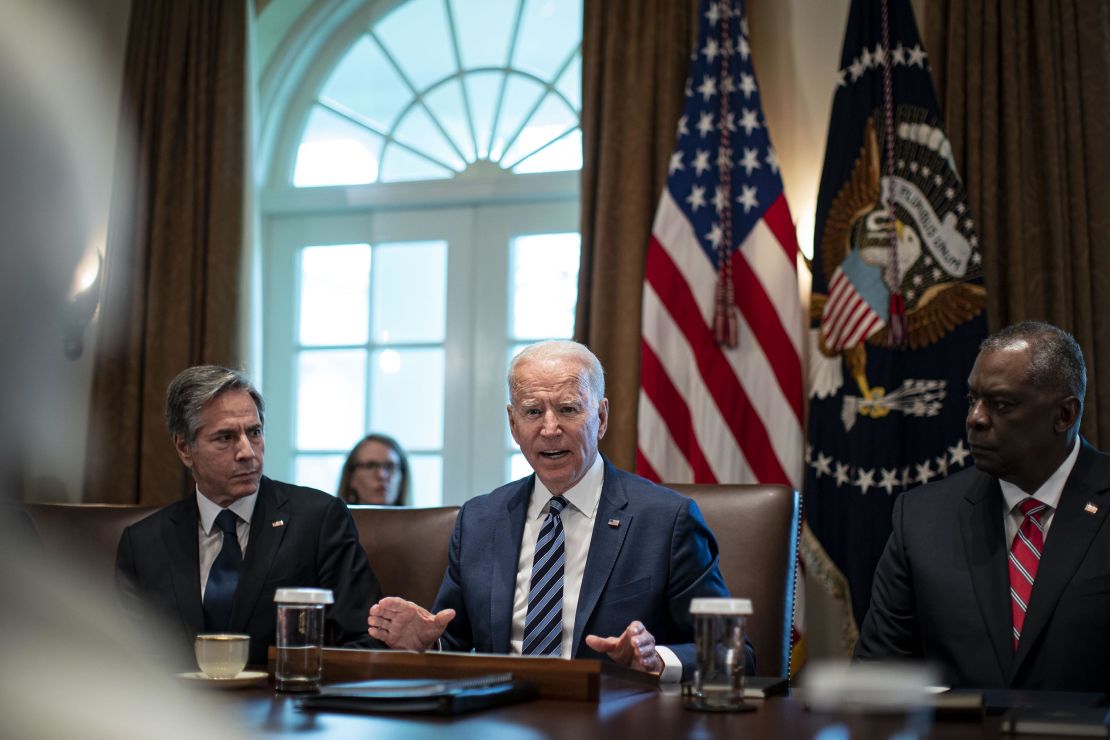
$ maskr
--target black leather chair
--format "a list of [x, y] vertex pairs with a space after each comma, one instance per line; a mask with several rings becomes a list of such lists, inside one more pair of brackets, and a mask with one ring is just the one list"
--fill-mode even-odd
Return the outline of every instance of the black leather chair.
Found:
[[711, 485], [671, 484], [667, 486], [695, 500], [717, 540], [720, 550], [720, 569], [733, 597], [752, 599], [753, 614], [748, 623], [750, 637], [756, 652], [758, 674], [766, 676], [788, 676], [793, 615], [795, 580], [801, 509], [801, 496], [788, 487], [779, 485]]

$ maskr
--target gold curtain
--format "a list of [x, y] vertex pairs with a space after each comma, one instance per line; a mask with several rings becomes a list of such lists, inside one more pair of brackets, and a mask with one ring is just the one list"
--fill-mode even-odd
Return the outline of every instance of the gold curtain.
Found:
[[697, 0], [584, 0], [582, 125], [584, 156], [581, 184], [581, 219], [582, 249], [575, 337], [590, 346], [605, 366], [610, 407], [609, 429], [601, 447], [617, 466], [631, 471], [635, 466], [636, 424], [639, 384], [642, 285], [645, 257], [655, 209], [666, 180], [668, 160], [675, 144], [675, 130], [684, 102], [684, 86], [696, 29]]
[[104, 286], [93, 376], [84, 501], [161, 504], [178, 499], [191, 488], [189, 479], [171, 446], [162, 419], [162, 397], [169, 380], [188, 365], [208, 362], [233, 366], [237, 363], [246, 150], [246, 88], [248, 3], [244, 0], [195, 0], [184, 2], [135, 2], [132, 9], [123, 72], [123, 115], [134, 143], [134, 162], [117, 169], [104, 273]]
[[933, 0], [926, 6], [926, 42], [957, 165], [968, 184], [970, 204], [982, 242], [992, 331], [1022, 319], [1047, 320], [1071, 331], [1083, 347], [1090, 376], [1082, 431], [1095, 445], [1110, 443], [1110, 323], [1096, 318], [1110, 316], [1110, 5], [1101, 0]]

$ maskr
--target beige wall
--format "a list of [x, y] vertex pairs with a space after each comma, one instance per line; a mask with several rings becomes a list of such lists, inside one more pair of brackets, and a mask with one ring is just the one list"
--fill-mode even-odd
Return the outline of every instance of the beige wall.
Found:
[[813, 220], [832, 99], [849, 0], [752, 0], [748, 6], [753, 58], [769, 130], [779, 160], [787, 198], [797, 229], [800, 244], [807, 257], [812, 257]]
[[[811, 258], [816, 202], [838, 65], [851, 0], [747, 0], [754, 63], [773, 144], [777, 151], [788, 201], [797, 227], [799, 242], [807, 258]], [[925, 0], [912, 0], [920, 31], [922, 27]]]

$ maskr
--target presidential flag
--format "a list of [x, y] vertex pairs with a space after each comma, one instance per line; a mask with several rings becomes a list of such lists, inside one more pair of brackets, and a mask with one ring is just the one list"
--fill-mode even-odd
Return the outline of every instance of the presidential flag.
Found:
[[667, 182], [659, 202], [647, 256], [643, 298], [641, 383], [638, 422], [637, 472], [652, 480], [668, 483], [779, 483], [799, 488], [804, 447], [802, 353], [805, 321], [798, 292], [796, 235], [764, 118], [751, 57], [747, 25], [740, 0], [702, 3], [699, 32]]
[[957, 173], [932, 86], [927, 54], [921, 45], [909, 0], [853, 0], [842, 51], [817, 208], [811, 309], [809, 419], [805, 477], [806, 518], [822, 547], [849, 582], [854, 618], [861, 622], [869, 601], [874, 569], [890, 532], [890, 517], [895, 497], [903, 491], [947, 475], [971, 463], [965, 440], [966, 380], [986, 330], [981, 252], [962, 181]]

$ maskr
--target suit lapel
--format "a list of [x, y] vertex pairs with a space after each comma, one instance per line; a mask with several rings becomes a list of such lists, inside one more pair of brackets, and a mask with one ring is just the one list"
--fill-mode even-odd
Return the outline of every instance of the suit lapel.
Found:
[[1012, 616], [1010, 610], [1008, 565], [1009, 550], [1005, 538], [1001, 489], [995, 479], [987, 475], [979, 475], [977, 485], [966, 495], [964, 516], [960, 516], [961, 531], [974, 593], [998, 662], [1000, 676], [1008, 676], [1013, 661], [1012, 632]]
[[168, 531], [164, 534], [169, 554], [169, 564], [175, 597], [187, 630], [192, 634], [205, 631], [199, 572], [199, 545], [198, 526], [199, 514], [194, 493], [191, 496], [175, 505], [169, 516]]
[[514, 598], [521, 543], [528, 506], [535, 479], [534, 475], [523, 480], [516, 491], [509, 495], [506, 505], [498, 514], [498, 520], [493, 529], [493, 571], [491, 575], [490, 616], [491, 652], [507, 654], [510, 650]]
[[[290, 522], [288, 513], [285, 509], [287, 499], [284, 493], [267, 478], [263, 477], [251, 522], [248, 544], [234, 600], [230, 622], [230, 631], [246, 631], [251, 617], [255, 610], [265, 581]], [[282, 526], [272, 526], [279, 518], [285, 522]]]
[[[1092, 449], [1084, 443], [1062, 493], [1058, 508], [1054, 515], [1038, 568], [1013, 669], [1015, 674], [1050, 620], [1062, 593], [1078, 569], [1107, 514], [1110, 502], [1103, 499], [1107, 489], [1107, 472], [1098, 462]], [[1097, 511], [1093, 514], [1084, 510], [1088, 502], [1095, 504]]]
[[[617, 470], [606, 459], [603, 485], [579, 596], [574, 625], [573, 649], [576, 656], [582, 641], [584, 629], [593, 613], [614, 566], [626, 536], [631, 527], [633, 515], [626, 510], [628, 500]], [[620, 526], [614, 528], [607, 525], [610, 519], [620, 520]]]

